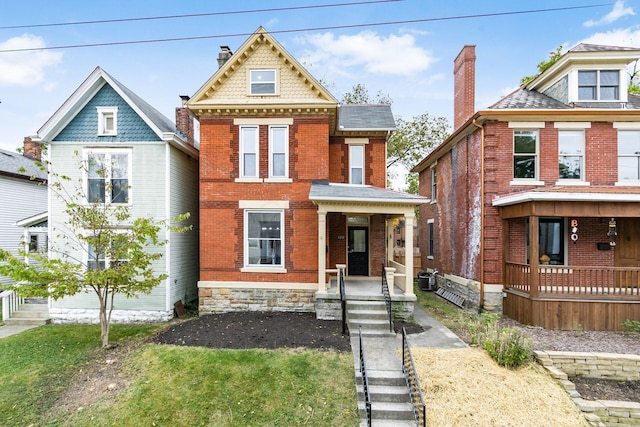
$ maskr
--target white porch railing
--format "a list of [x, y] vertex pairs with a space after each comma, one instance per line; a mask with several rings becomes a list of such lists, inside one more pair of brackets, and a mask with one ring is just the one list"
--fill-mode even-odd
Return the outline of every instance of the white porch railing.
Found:
[[11, 290], [6, 290], [1, 292], [0, 293], [0, 300], [2, 303], [2, 319], [5, 320], [10, 319], [13, 313], [18, 310], [19, 306], [24, 302], [24, 299], [18, 295], [15, 291]]

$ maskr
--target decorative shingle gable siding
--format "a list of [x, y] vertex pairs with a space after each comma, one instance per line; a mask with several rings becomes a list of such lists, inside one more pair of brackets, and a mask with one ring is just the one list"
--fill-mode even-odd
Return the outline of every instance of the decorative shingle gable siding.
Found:
[[[62, 131], [56, 137], [53, 141], [84, 142], [100, 142], [104, 143], [119, 142], [150, 141], [159, 141], [158, 137], [140, 117], [118, 94], [110, 85], [105, 84], [98, 92]], [[117, 136], [98, 136], [98, 118], [97, 107], [118, 107], [117, 120]]]
[[568, 76], [565, 76], [547, 90], [543, 92], [544, 94], [564, 103], [568, 103]]

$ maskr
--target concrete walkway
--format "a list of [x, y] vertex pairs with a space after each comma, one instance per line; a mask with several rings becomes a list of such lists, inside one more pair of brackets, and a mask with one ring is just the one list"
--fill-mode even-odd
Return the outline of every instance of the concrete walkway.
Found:
[[[415, 321], [426, 330], [421, 333], [408, 335], [409, 344], [411, 348], [445, 348], [449, 349], [462, 348], [468, 348], [467, 344], [456, 335], [426, 312], [423, 308], [415, 303], [413, 316]], [[402, 364], [402, 334], [396, 334], [395, 336], [383, 338], [363, 337], [365, 356], [368, 370], [402, 370]], [[351, 331], [351, 343], [356, 371], [359, 371], [359, 342], [358, 331]]]
[[0, 339], [3, 338], [13, 335], [17, 334], [26, 330], [34, 328], [39, 326], [28, 325], [24, 326], [12, 326], [2, 325], [4, 326], [0, 326]]

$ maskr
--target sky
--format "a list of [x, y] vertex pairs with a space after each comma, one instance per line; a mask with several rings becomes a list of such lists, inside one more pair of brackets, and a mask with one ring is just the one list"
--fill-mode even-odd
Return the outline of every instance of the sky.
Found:
[[12, 151], [21, 146], [24, 136], [33, 136], [98, 65], [173, 121], [182, 95], [192, 96], [217, 70], [217, 56], [222, 44], [234, 51], [261, 25], [339, 99], [357, 84], [364, 85], [373, 99], [379, 92], [391, 99], [393, 114], [408, 120], [424, 113], [453, 120], [453, 61], [464, 45], [476, 45], [476, 110], [485, 108], [516, 88], [521, 78], [537, 73], [537, 64], [561, 45], [565, 51], [581, 42], [640, 48], [640, 0], [489, 0], [485, 1], [399, 0], [354, 0], [216, 1], [114, 0], [94, 2], [83, 0], [33, 0], [3, 2], [0, 13], [0, 148]]

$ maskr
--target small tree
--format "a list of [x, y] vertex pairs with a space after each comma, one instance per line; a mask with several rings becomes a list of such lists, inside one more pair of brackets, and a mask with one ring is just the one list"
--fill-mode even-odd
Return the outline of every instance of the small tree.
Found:
[[[108, 347], [110, 323], [116, 294], [121, 294], [128, 298], [148, 293], [168, 277], [165, 273], [158, 274], [154, 269], [154, 262], [162, 257], [160, 250], [167, 242], [160, 237], [162, 230], [184, 232], [192, 227], [176, 227], [166, 222], [144, 217], [134, 219], [128, 204], [112, 204], [105, 201], [86, 203], [87, 198], [79, 184], [71, 194], [67, 190], [71, 178], [50, 173], [49, 190], [64, 203], [66, 219], [65, 230], [55, 230], [56, 238], [49, 251], [51, 256], [45, 253], [28, 253], [19, 250], [20, 258], [0, 248], [0, 274], [12, 278], [17, 283], [9, 287], [26, 297], [50, 297], [55, 300], [85, 292], [94, 292], [99, 299], [99, 317], [102, 347]], [[106, 177], [106, 170], [103, 164], [100, 170], [92, 169], [99, 176]], [[115, 187], [105, 178], [105, 192], [113, 191]], [[175, 218], [172, 222], [181, 222], [189, 217], [188, 213]], [[84, 162], [81, 167], [85, 172], [90, 168]]]
[[520, 85], [523, 86], [533, 80], [550, 67], [562, 56], [562, 51], [563, 47], [562, 45], [557, 48], [549, 53], [549, 58], [540, 62], [537, 66], [538, 70], [537, 74], [530, 76], [526, 76], [521, 79]]

